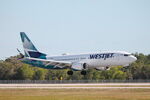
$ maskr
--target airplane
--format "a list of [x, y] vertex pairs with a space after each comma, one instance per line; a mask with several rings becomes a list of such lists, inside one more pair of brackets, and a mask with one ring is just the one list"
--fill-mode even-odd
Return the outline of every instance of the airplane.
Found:
[[81, 75], [86, 75], [87, 73], [86, 71], [89, 69], [104, 70], [108, 70], [113, 66], [123, 66], [125, 67], [134, 62], [138, 59], [130, 53], [123, 51], [108, 51], [95, 53], [79, 54], [75, 55], [65, 54], [58, 56], [53, 56], [47, 57], [47, 55], [37, 50], [36, 48], [31, 41], [24, 32], [20, 32], [20, 34], [24, 50], [24, 55], [18, 50], [21, 56], [21, 58], [20, 60], [24, 63], [29, 64], [33, 66], [39, 67], [47, 69], [71, 69], [66, 73], [69, 75], [73, 75], [73, 71], [81, 71]]

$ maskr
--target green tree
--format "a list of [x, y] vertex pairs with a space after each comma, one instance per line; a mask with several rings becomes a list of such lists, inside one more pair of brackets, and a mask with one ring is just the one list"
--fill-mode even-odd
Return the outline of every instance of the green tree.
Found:
[[34, 73], [33, 79], [36, 80], [45, 80], [47, 72], [47, 70], [46, 69], [38, 68]]
[[124, 72], [120, 69], [124, 68], [122, 66], [118, 66], [116, 67], [111, 67], [110, 70], [103, 71], [101, 75], [104, 77], [105, 77], [106, 80], [110, 80], [115, 79], [123, 80], [127, 78], [126, 72]]
[[34, 71], [30, 68], [32, 67], [26, 64], [25, 64], [17, 70], [17, 75], [18, 79], [25, 80], [32, 80], [34, 73]]
[[0, 62], [0, 79], [3, 80], [7, 80], [12, 79], [15, 74], [15, 70], [13, 64], [3, 61], [4, 62]]

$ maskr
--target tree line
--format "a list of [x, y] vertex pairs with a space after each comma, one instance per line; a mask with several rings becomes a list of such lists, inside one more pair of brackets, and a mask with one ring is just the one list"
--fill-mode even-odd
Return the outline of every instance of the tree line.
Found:
[[67, 75], [67, 71], [70, 69], [58, 70], [50, 70], [36, 67], [26, 64], [22, 63], [19, 59], [18, 61], [19, 55], [17, 56], [10, 57], [5, 60], [1, 60], [0, 63], [0, 80], [115, 80], [123, 80], [142, 79], [150, 79], [150, 55], [145, 55], [141, 53], [135, 53], [137, 54], [133, 54], [137, 57], [137, 61], [133, 63], [126, 68], [125, 68], [122, 66], [114, 66], [110, 68], [110, 70], [99, 71], [94, 69], [91, 69], [87, 70], [87, 75], [84, 76], [80, 74], [80, 71], [75, 71], [73, 75], [71, 76]]

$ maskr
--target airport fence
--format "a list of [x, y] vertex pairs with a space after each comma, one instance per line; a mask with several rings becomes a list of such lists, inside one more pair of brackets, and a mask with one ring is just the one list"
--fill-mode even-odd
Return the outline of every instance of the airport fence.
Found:
[[0, 84], [63, 84], [61, 83], [65, 84], [76, 83], [78, 84], [79, 83], [150, 83], [150, 80], [0, 80]]

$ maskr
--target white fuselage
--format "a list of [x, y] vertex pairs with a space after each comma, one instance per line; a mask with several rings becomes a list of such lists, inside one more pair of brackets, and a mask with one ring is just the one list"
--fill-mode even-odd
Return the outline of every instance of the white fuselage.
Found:
[[118, 65], [127, 66], [133, 62], [137, 60], [137, 58], [132, 55], [131, 54], [126, 52], [122, 52], [118, 51], [119, 52], [105, 52], [95, 53], [85, 54], [73, 55], [69, 55], [57, 56], [47, 57], [47, 59], [59, 61], [68, 61], [74, 63], [86, 63], [88, 66], [88, 68], [96, 68], [103, 67], [118, 66]]

